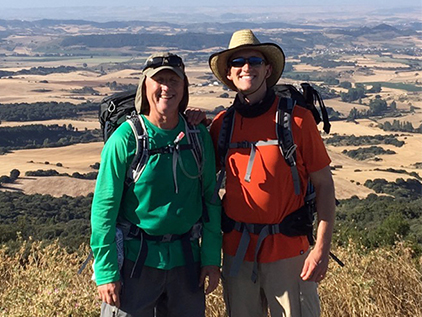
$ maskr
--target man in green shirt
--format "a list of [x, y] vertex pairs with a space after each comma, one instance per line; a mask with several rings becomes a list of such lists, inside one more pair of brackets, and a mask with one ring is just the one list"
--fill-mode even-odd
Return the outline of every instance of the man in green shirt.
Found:
[[[204, 316], [205, 307], [204, 282], [208, 277], [208, 285], [205, 294], [212, 292], [217, 286], [220, 276], [221, 238], [220, 223], [221, 209], [220, 202], [211, 203], [215, 182], [215, 159], [212, 141], [205, 127], [201, 125], [197, 126], [202, 140], [203, 160], [198, 165], [192, 151], [161, 151], [161, 149], [174, 147], [176, 141], [181, 145], [189, 143], [182, 133], [187, 134], [187, 126], [182, 115], [188, 103], [188, 82], [184, 69], [184, 64], [179, 56], [168, 53], [159, 53], [148, 58], [138, 88], [135, 105], [148, 134], [150, 155], [140, 178], [126, 188], [124, 182], [136, 150], [136, 138], [129, 123], [125, 122], [115, 131], [105, 145], [101, 155], [101, 162], [92, 207], [91, 221], [92, 225], [91, 247], [95, 258], [94, 270], [99, 294], [102, 301], [102, 316]], [[125, 259], [122, 270], [118, 268], [117, 249], [115, 240], [116, 226], [122, 220], [139, 228], [139, 237], [124, 241]], [[195, 264], [200, 270], [196, 276], [197, 287], [192, 289], [189, 275], [195, 274], [188, 267], [188, 257], [183, 237], [190, 235], [190, 246]], [[200, 221], [203, 215], [203, 206], [205, 204], [209, 220], [204, 222], [201, 239], [191, 236], [192, 227]]]

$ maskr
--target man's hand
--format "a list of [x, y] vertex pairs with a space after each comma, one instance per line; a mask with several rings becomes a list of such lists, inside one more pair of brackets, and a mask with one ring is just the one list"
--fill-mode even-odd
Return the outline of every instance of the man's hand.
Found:
[[329, 260], [328, 255], [324, 255], [315, 248], [311, 250], [304, 263], [304, 264], [300, 277], [305, 281], [310, 281], [319, 282], [324, 279], [328, 269], [328, 264]]
[[118, 308], [120, 307], [120, 298], [119, 298], [121, 287], [121, 281], [116, 281], [118, 282], [114, 282], [106, 284], [101, 285], [97, 287], [99, 295], [99, 298], [104, 302], [110, 305], [114, 306]]
[[217, 288], [221, 274], [220, 272], [220, 268], [218, 266], [214, 266], [210, 265], [211, 266], [206, 266], [202, 267], [200, 277], [200, 282], [199, 286], [202, 287], [204, 284], [206, 278], [208, 275], [208, 286], [205, 292], [206, 295], [210, 294], [213, 291]]
[[197, 125], [201, 123], [205, 125], [206, 126], [210, 125], [212, 121], [211, 119], [207, 119], [206, 116], [205, 112], [197, 108], [188, 108], [187, 110], [186, 108], [185, 114], [188, 122], [193, 125]]

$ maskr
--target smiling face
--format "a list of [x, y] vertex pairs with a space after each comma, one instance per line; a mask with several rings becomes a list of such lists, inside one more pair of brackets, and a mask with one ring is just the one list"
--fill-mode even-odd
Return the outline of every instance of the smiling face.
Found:
[[[231, 66], [228, 71], [227, 78], [233, 82], [239, 92], [241, 92], [245, 95], [253, 94], [254, 95], [260, 95], [265, 94], [267, 88], [266, 83], [266, 79], [270, 76], [271, 72], [271, 65], [263, 64], [251, 66], [249, 63], [245, 63], [242, 67], [237, 67]], [[231, 56], [230, 60], [241, 57], [246, 58], [255, 57], [259, 57], [265, 59], [263, 55], [259, 52], [254, 50], [243, 50], [235, 53]]]
[[150, 111], [147, 117], [149, 117], [151, 122], [159, 121], [163, 119], [168, 120], [177, 119], [178, 115], [179, 105], [183, 97], [184, 91], [184, 80], [171, 70], [163, 70], [151, 77], [146, 77], [145, 82], [145, 87], [146, 97], [149, 103]]

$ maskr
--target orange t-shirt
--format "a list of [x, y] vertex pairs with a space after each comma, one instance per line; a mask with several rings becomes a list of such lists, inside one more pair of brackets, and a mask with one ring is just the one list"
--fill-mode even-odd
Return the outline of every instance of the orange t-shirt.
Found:
[[[238, 222], [266, 224], [276, 224], [282, 222], [285, 216], [295, 211], [303, 205], [309, 173], [318, 171], [331, 163], [311, 112], [303, 107], [297, 106], [293, 109], [291, 126], [294, 142], [297, 146], [296, 155], [296, 161], [301, 183], [301, 195], [295, 195], [291, 171], [284, 159], [277, 145], [258, 146], [253, 165], [250, 182], [244, 181], [251, 150], [241, 148], [229, 149], [226, 165], [226, 193], [223, 200], [223, 206], [227, 215]], [[275, 122], [278, 98], [276, 98], [271, 108], [265, 113], [257, 117], [251, 118], [243, 117], [236, 112], [231, 142], [277, 140]], [[269, 235], [263, 242], [258, 257], [258, 262], [264, 263], [292, 257], [302, 254], [310, 247], [306, 236], [290, 237], [280, 234]], [[223, 251], [228, 254], [234, 256], [241, 236], [240, 232], [234, 230], [223, 235]], [[210, 132], [215, 146], [216, 146], [225, 111], [217, 115], [212, 124]], [[258, 235], [251, 234], [251, 240], [245, 257], [245, 261], [254, 261], [254, 252], [257, 241]]]

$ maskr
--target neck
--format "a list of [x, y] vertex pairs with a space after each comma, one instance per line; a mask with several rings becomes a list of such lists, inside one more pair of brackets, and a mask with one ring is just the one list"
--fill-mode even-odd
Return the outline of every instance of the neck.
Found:
[[262, 88], [256, 91], [251, 94], [247, 94], [246, 92], [239, 91], [238, 95], [242, 103], [249, 104], [254, 104], [259, 102], [265, 98], [267, 91], [266, 87], [263, 86]]
[[177, 112], [176, 115], [168, 116], [163, 115], [155, 116], [150, 114], [144, 116], [154, 125], [161, 129], [166, 130], [170, 130], [174, 129], [177, 125], [179, 121], [179, 117]]

